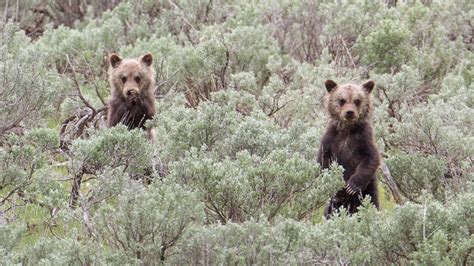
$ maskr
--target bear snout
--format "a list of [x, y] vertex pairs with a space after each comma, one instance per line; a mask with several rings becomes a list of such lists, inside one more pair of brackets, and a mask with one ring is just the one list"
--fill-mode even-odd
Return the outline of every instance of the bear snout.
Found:
[[125, 89], [124, 96], [128, 98], [131, 97], [135, 97], [139, 95], [139, 90], [137, 89], [127, 89], [126, 91]]
[[350, 120], [355, 118], [355, 112], [350, 110], [348, 111], [346, 111], [344, 116], [345, 118]]

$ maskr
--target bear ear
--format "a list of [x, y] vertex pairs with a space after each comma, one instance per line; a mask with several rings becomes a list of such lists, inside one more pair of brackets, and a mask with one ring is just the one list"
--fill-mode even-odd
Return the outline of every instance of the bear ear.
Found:
[[116, 68], [121, 63], [122, 59], [121, 57], [114, 53], [113, 53], [109, 55], [109, 59], [110, 65], [114, 68]]
[[149, 53], [146, 54], [141, 57], [141, 62], [145, 64], [147, 66], [151, 66], [153, 59], [152, 55]]
[[333, 91], [333, 89], [337, 87], [337, 83], [332, 80], [326, 80], [325, 82], [325, 86], [328, 92], [331, 93], [329, 92]]
[[365, 89], [367, 93], [370, 93], [374, 87], [375, 86], [375, 82], [372, 80], [370, 80], [368, 81], [362, 85], [364, 89]]

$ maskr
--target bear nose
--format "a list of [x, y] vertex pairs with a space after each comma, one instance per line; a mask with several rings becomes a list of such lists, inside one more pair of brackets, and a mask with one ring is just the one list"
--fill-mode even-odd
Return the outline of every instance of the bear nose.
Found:
[[136, 90], [132, 89], [128, 90], [126, 92], [127, 97], [128, 96], [130, 96], [138, 94], [138, 92]]
[[355, 113], [353, 112], [355, 111], [347, 111], [345, 116], [347, 117], [345, 118], [354, 118]]

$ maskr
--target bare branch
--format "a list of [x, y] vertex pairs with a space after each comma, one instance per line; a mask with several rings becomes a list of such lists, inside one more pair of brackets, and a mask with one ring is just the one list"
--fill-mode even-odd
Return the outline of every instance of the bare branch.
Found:
[[68, 55], [66, 55], [66, 58], [69, 65], [71, 69], [72, 73], [72, 79], [75, 85], [75, 87], [79, 97], [85, 105], [93, 111], [93, 113], [96, 113], [96, 110], [83, 95], [81, 91], [79, 81], [78, 83], [76, 72], [74, 67], [70, 60]]

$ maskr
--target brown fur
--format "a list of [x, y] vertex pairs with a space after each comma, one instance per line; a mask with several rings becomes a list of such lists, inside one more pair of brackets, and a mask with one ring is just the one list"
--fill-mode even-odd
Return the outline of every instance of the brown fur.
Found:
[[367, 195], [369, 195], [373, 204], [378, 208], [379, 206], [377, 186], [375, 173], [379, 166], [380, 162], [379, 153], [374, 141], [373, 130], [370, 123], [370, 119], [373, 107], [372, 108], [370, 93], [374, 86], [374, 81], [368, 81], [362, 85], [348, 84], [339, 86], [331, 79], [326, 82], [326, 88], [329, 93], [327, 103], [327, 107], [330, 117], [330, 121], [322, 140], [318, 154], [318, 163], [324, 168], [328, 168], [332, 162], [336, 162], [344, 168], [344, 172], [343, 177], [346, 183], [346, 187], [338, 192], [331, 200], [329, 205], [325, 211], [325, 215], [328, 219], [334, 211], [341, 207], [345, 207], [350, 214], [357, 212], [357, 207], [361, 205], [361, 200]]
[[[123, 59], [114, 53], [109, 56], [109, 81], [111, 88], [111, 96], [108, 102], [108, 127], [112, 127], [120, 123], [126, 125], [129, 129], [140, 128], [144, 128], [145, 122], [153, 117], [156, 112], [155, 107], [154, 88], [155, 84], [154, 77], [154, 73], [152, 65], [152, 54], [146, 54], [137, 59]], [[150, 137], [153, 141], [153, 133], [151, 129], [149, 131]]]

